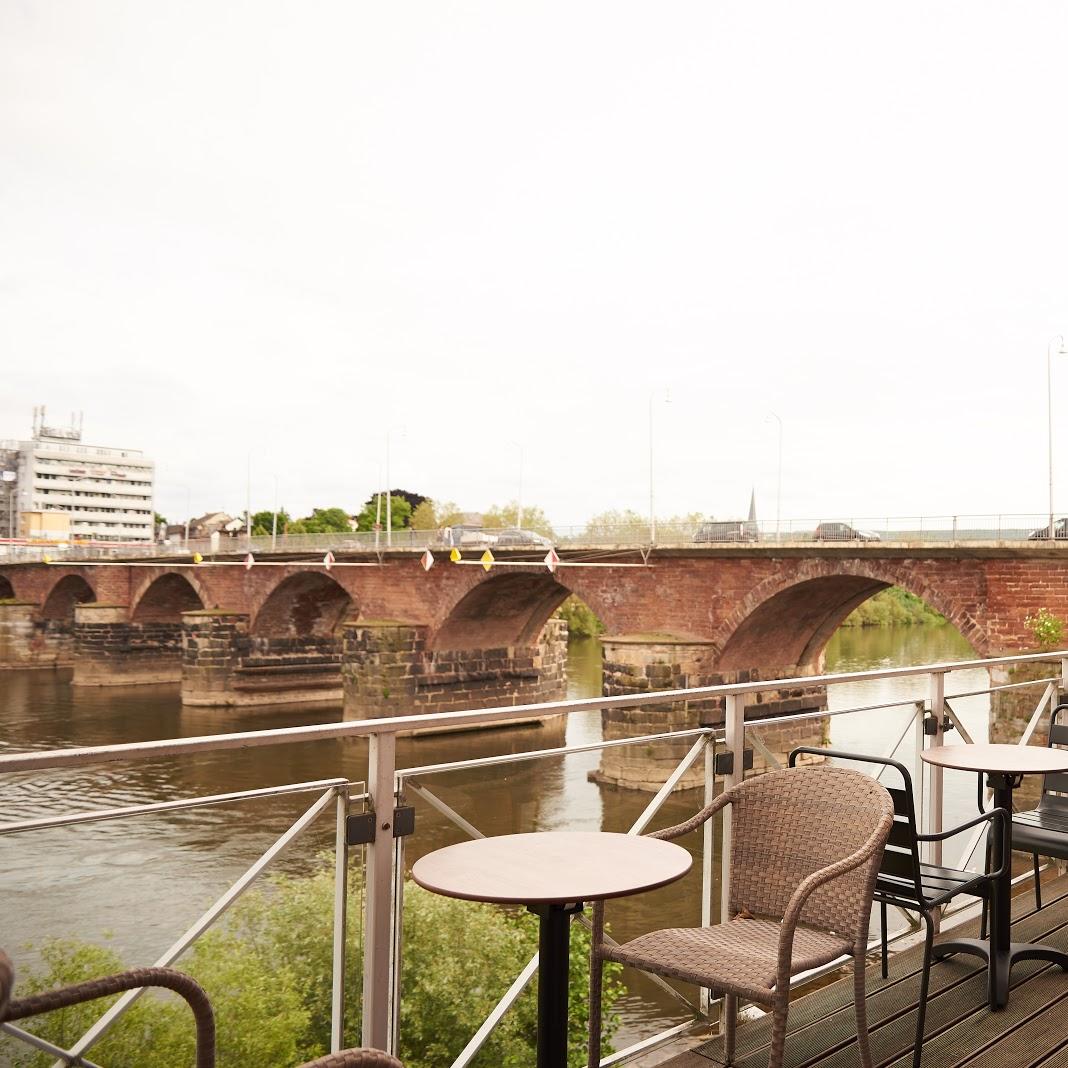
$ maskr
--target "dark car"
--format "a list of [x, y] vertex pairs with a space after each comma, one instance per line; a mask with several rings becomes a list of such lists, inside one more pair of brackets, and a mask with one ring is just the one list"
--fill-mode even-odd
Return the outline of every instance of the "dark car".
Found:
[[752, 542], [757, 540], [757, 529], [754, 523], [740, 520], [731, 520], [727, 521], [709, 521], [700, 523], [693, 537], [693, 541], [698, 543], [717, 542]]
[[816, 528], [813, 536], [815, 541], [858, 541], [869, 542], [882, 540], [875, 531], [859, 530], [844, 522], [821, 522]]
[[509, 547], [552, 548], [552, 540], [536, 532], [517, 528], [506, 528], [497, 531], [497, 545], [501, 547]]
[[[1058, 540], [1068, 538], [1068, 518], [1063, 518], [1054, 522], [1054, 538]], [[1042, 528], [1032, 531], [1028, 536], [1029, 540], [1045, 540], [1049, 539], [1049, 526], [1048, 524]]]

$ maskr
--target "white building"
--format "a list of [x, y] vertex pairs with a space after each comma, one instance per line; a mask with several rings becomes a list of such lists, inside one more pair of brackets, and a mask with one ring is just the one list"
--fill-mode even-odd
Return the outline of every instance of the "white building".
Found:
[[45, 408], [34, 408], [33, 440], [0, 444], [0, 448], [18, 453], [15, 499], [17, 511], [23, 518], [19, 534], [32, 536], [32, 531], [24, 530], [27, 513], [63, 513], [69, 520], [70, 538], [81, 540], [151, 543], [154, 539], [154, 463], [137, 450], [83, 445], [80, 418], [77, 426], [58, 428], [45, 426]]

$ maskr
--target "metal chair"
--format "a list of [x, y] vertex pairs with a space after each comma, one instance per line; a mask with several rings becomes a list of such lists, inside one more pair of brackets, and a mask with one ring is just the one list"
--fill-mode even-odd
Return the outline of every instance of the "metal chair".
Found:
[[[18, 1000], [11, 1000], [14, 982], [14, 969], [8, 956], [0, 949], [0, 1022], [21, 1019], [129, 990], [150, 986], [167, 988], [181, 995], [189, 1004], [193, 1012], [197, 1029], [196, 1068], [215, 1068], [215, 1024], [212, 1008], [205, 992], [190, 976], [172, 969], [160, 968], [134, 969], [99, 979], [77, 984]], [[404, 1068], [399, 1060], [379, 1050], [353, 1048], [324, 1056], [304, 1064], [299, 1068]]]
[[769, 1068], [780, 1068], [783, 1059], [791, 977], [844, 956], [853, 956], [858, 1044], [864, 1068], [871, 1068], [864, 1000], [864, 966], [872, 891], [884, 845], [893, 824], [893, 804], [887, 792], [868, 775], [831, 767], [771, 771], [727, 790], [688, 821], [655, 833], [653, 837], [672, 840], [692, 831], [730, 804], [732, 833], [728, 916], [717, 926], [660, 930], [617, 946], [604, 941], [604, 902], [594, 904], [592, 921], [589, 1067], [600, 1065], [602, 964], [609, 959], [724, 993], [724, 1051], [727, 1065], [733, 1062], [739, 996], [771, 1008], [774, 1018]]
[[911, 775], [904, 765], [891, 759], [811, 747], [797, 747], [789, 755], [791, 768], [802, 754], [881, 765], [895, 769], [902, 781], [902, 788], [888, 788], [895, 810], [894, 824], [884, 851], [874, 890], [874, 899], [880, 905], [881, 973], [884, 979], [888, 977], [887, 910], [890, 905], [919, 913], [925, 924], [925, 943], [912, 1066], [919, 1068], [923, 1041], [934, 933], [934, 918], [939, 907], [962, 893], [987, 900], [994, 882], [1002, 871], [977, 873], [928, 864], [920, 861], [919, 848], [920, 843], [943, 841], [984, 822], [997, 823], [1002, 834], [1008, 814], [1002, 809], [994, 809], [949, 830], [936, 834], [919, 834], [914, 805]]

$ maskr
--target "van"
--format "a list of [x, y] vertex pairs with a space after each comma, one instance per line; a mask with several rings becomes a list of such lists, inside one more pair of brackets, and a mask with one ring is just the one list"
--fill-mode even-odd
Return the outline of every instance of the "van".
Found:
[[752, 542], [757, 540], [757, 529], [755, 524], [747, 521], [736, 520], [710, 521], [699, 524], [692, 540], [697, 543], [706, 542]]

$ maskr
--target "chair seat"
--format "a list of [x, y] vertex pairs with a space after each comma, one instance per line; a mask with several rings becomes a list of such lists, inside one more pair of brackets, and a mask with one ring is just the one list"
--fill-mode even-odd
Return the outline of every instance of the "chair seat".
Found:
[[1058, 805], [1054, 807], [1042, 807], [1032, 810], [1012, 814], [1012, 848], [1024, 852], [1032, 852], [1068, 861], [1068, 810]]
[[[699, 928], [664, 929], [646, 934], [618, 947], [604, 947], [605, 958], [713, 989], [721, 989], [725, 983], [756, 1001], [770, 1002], [776, 979], [780, 926], [779, 921], [758, 919], [736, 919], [724, 924]], [[797, 925], [792, 948], [791, 975], [828, 963], [852, 951], [854, 940]]]
[[[927, 900], [938, 899], [964, 892], [977, 897], [988, 897], [990, 881], [979, 873], [920, 863], [921, 887], [923, 895]], [[917, 902], [914, 880], [880, 872], [877, 878], [874, 897], [876, 901], [887, 900], [891, 903], [906, 903]], [[970, 883], [976, 884], [963, 890]]]

